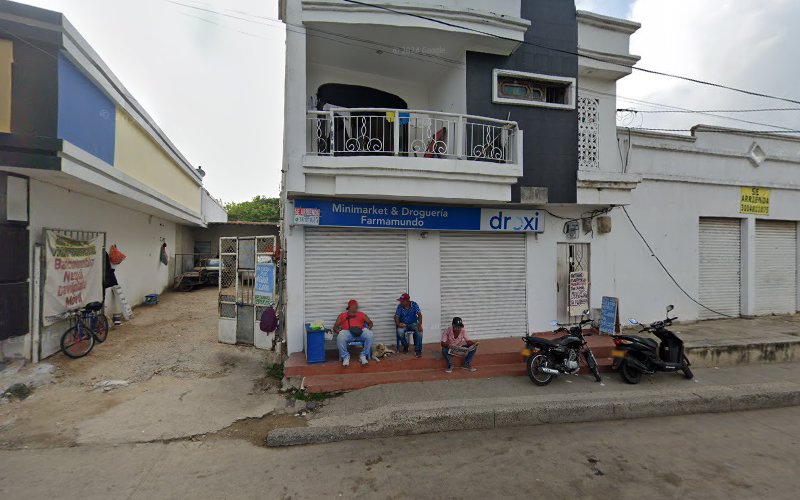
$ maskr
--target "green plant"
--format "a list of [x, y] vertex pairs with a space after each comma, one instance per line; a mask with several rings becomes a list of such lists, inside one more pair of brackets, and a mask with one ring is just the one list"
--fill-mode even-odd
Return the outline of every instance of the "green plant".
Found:
[[266, 371], [267, 375], [278, 380], [282, 380], [284, 377], [284, 365], [281, 363], [270, 363], [266, 365]]
[[20, 383], [16, 383], [9, 387], [2, 395], [11, 398], [15, 398], [19, 400], [23, 400], [30, 396], [32, 392], [31, 388], [24, 384]]
[[287, 393], [288, 396], [299, 401], [312, 402], [320, 402], [332, 398], [340, 396], [341, 393], [324, 392], [316, 393], [310, 393], [305, 390], [297, 388], [292, 388]]
[[225, 204], [225, 208], [228, 214], [228, 220], [233, 221], [262, 222], [280, 222], [280, 199], [261, 196], [256, 196], [252, 200], [241, 202], [231, 202]]

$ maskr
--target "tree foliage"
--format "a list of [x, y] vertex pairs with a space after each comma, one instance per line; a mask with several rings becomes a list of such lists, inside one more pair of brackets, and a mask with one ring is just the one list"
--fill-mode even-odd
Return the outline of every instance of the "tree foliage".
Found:
[[252, 200], [235, 203], [237, 202], [226, 203], [225, 208], [228, 213], [228, 220], [233, 221], [262, 222], [280, 222], [280, 199], [261, 196], [256, 196]]

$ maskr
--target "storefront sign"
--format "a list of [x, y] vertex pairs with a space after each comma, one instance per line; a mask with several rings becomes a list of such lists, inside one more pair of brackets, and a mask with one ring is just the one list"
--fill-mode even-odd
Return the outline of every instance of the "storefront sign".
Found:
[[45, 326], [52, 325], [65, 317], [65, 313], [78, 309], [93, 301], [102, 301], [103, 290], [102, 285], [103, 270], [102, 245], [101, 236], [88, 241], [79, 241], [48, 231], [46, 235], [46, 276], [43, 294], [43, 322]]
[[254, 303], [258, 306], [266, 306], [274, 304], [275, 279], [275, 265], [269, 256], [259, 255], [256, 263], [255, 274], [255, 280]]
[[616, 333], [619, 322], [619, 310], [618, 312], [619, 299], [615, 297], [610, 297], [604, 296], [602, 299], [600, 325], [599, 332], [612, 335]]
[[740, 188], [740, 213], [744, 214], [769, 215], [770, 201], [770, 190], [766, 188], [746, 187]]
[[295, 224], [310, 225], [305, 220], [306, 214], [316, 214], [309, 217], [316, 217], [314, 225], [333, 227], [348, 227], [390, 229], [447, 230], [462, 231], [531, 232], [539, 233], [544, 232], [544, 213], [538, 210], [512, 210], [492, 208], [431, 206], [399, 204], [368, 203], [332, 200], [299, 200], [295, 201]]
[[574, 271], [569, 273], [569, 316], [581, 316], [583, 312], [589, 308], [589, 301], [588, 290], [589, 286], [588, 279], [588, 273], [585, 271]]

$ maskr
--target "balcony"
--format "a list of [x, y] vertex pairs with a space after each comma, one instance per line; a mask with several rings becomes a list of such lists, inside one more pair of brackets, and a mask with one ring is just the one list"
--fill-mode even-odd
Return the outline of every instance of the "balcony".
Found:
[[323, 111], [307, 110], [306, 151], [304, 162], [306, 178], [306, 192], [338, 196], [367, 197], [377, 195], [408, 200], [436, 200], [447, 199], [481, 202], [510, 201], [510, 188], [522, 174], [522, 133], [515, 122], [461, 114], [390, 108], [336, 108]]

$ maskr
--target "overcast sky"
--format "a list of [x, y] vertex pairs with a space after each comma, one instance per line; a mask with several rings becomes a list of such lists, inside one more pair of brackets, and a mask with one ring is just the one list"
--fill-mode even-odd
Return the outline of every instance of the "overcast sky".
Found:
[[[205, 184], [213, 195], [225, 201], [241, 201], [257, 195], [277, 196], [279, 190], [282, 143], [284, 64], [284, 31], [277, 19], [277, 0], [23, 0], [30, 4], [63, 12], [194, 165], [202, 165], [207, 172]], [[577, 0], [578, 8], [637, 21], [644, 26], [632, 39], [632, 53], [642, 56], [641, 66], [800, 100], [796, 56], [800, 41], [800, 0]], [[635, 72], [620, 83], [618, 108], [665, 109], [622, 99], [631, 98], [690, 109], [731, 109], [797, 106]], [[646, 114], [620, 115], [622, 125], [655, 128], [688, 128], [696, 122], [755, 129], [773, 128], [698, 115]], [[800, 130], [800, 111], [726, 115]]]

